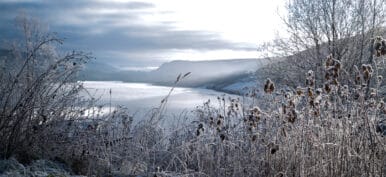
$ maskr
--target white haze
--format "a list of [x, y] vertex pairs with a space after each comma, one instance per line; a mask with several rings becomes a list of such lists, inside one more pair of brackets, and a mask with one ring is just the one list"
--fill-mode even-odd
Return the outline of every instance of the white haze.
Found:
[[[94, 98], [99, 98], [99, 103], [109, 107], [110, 101], [110, 88], [111, 90], [111, 104], [113, 108], [119, 105], [125, 106], [133, 114], [135, 118], [140, 118], [147, 114], [154, 108], [158, 108], [161, 103], [172, 87], [158, 86], [142, 83], [129, 83], [110, 81], [85, 81], [83, 85]], [[217, 97], [221, 97], [225, 95], [228, 99], [229, 96], [236, 98], [237, 96], [211, 90], [207, 89], [193, 88], [186, 88], [176, 87], [169, 98], [167, 105], [167, 109], [165, 113], [166, 117], [174, 117], [184, 112], [194, 116], [193, 110], [198, 106], [203, 105], [204, 102], [210, 99], [215, 107], [217, 104]], [[106, 108], [102, 111], [109, 111]], [[89, 94], [84, 93], [84, 97]]]

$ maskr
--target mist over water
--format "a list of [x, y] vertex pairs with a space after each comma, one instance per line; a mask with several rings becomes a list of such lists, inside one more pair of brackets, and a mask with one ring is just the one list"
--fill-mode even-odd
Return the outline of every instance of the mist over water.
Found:
[[[110, 88], [111, 90], [111, 105], [114, 107], [119, 105], [127, 107], [131, 114], [133, 114], [135, 119], [142, 117], [151, 111], [151, 110], [160, 106], [162, 99], [164, 99], [170, 91], [171, 87], [163, 86], [159, 86], [143, 83], [128, 83], [113, 81], [85, 81], [83, 85], [92, 97], [99, 99], [99, 103], [108, 106], [110, 103]], [[190, 116], [194, 116], [194, 112], [192, 112], [196, 107], [201, 105], [210, 99], [214, 106], [218, 105], [217, 102], [217, 97], [221, 97], [225, 95], [227, 99], [229, 96], [233, 97], [237, 97], [236, 95], [232, 95], [207, 89], [197, 88], [188, 88], [176, 87], [172, 93], [168, 100], [167, 107], [165, 114], [166, 117], [175, 117], [184, 112]], [[86, 97], [88, 94], [84, 93]]]

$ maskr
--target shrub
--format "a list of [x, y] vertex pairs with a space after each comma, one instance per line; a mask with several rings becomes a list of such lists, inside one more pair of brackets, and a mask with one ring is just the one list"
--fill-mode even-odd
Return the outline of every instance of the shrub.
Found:
[[76, 73], [81, 67], [81, 65], [88, 61], [91, 57], [83, 52], [70, 52], [62, 56], [56, 53], [54, 46], [63, 42], [55, 34], [38, 31], [38, 23], [24, 16], [19, 18], [18, 24], [24, 35], [23, 40], [10, 48], [8, 54], [2, 58], [2, 68], [0, 76], [1, 83], [0, 84], [0, 143], [0, 149], [1, 156], [7, 158], [14, 154], [32, 152], [36, 146], [40, 146], [43, 144], [36, 144], [37, 140], [44, 139], [51, 126], [57, 122], [76, 117], [80, 115], [81, 111], [78, 106], [82, 104], [83, 100], [77, 96], [83, 86], [75, 80]]
[[[325, 81], [325, 88], [316, 88], [314, 78], [311, 71], [306, 74], [307, 81], [305, 86], [287, 91], [268, 92], [263, 98], [254, 97], [262, 102], [258, 105], [250, 104], [251, 102], [234, 99], [219, 98], [220, 109], [213, 107], [209, 101], [197, 110], [199, 120], [195, 126], [189, 126], [181, 132], [173, 134], [173, 143], [169, 149], [172, 157], [164, 172], [176, 171], [180, 174], [190, 174], [194, 176], [363, 176], [384, 176], [386, 164], [385, 159], [385, 140], [380, 127], [385, 120], [385, 109], [382, 96], [378, 94], [379, 82], [371, 89], [368, 80], [379, 77], [377, 69], [370, 71], [369, 67], [378, 68], [384, 58], [378, 58], [373, 65], [364, 65], [362, 70], [358, 70], [359, 84], [351, 88], [334, 81], [339, 78], [341, 72], [338, 61], [329, 56], [326, 61], [325, 75], [331, 77]], [[348, 82], [354, 82], [354, 78]], [[272, 83], [269, 79], [266, 83]]]

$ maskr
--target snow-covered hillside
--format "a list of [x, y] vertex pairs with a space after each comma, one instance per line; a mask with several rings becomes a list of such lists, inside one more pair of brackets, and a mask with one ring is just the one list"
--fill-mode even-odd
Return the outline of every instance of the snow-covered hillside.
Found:
[[180, 60], [168, 62], [163, 64], [157, 69], [150, 71], [132, 71], [122, 70], [99, 63], [92, 63], [87, 66], [84, 72], [80, 75], [82, 80], [109, 80], [131, 82], [144, 82], [165, 85], [173, 85], [178, 75], [191, 72], [189, 76], [179, 83], [179, 86], [196, 87], [203, 87], [232, 92], [232, 90], [238, 90], [246, 84], [252, 85], [254, 72], [258, 69], [266, 65], [269, 61], [266, 59], [232, 59], [230, 60], [218, 60], [196, 61], [186, 61]]
[[172, 84], [175, 80], [178, 74], [182, 73], [191, 72], [191, 75], [180, 83], [181, 85], [186, 86], [197, 86], [210, 85], [216, 83], [230, 82], [235, 79], [239, 79], [240, 76], [244, 76], [253, 73], [258, 69], [268, 63], [268, 60], [262, 59], [235, 59], [231, 60], [225, 60], [203, 61], [174, 61], [166, 63], [162, 65], [156, 70], [152, 71], [152, 76], [151, 81], [155, 83], [166, 84]]

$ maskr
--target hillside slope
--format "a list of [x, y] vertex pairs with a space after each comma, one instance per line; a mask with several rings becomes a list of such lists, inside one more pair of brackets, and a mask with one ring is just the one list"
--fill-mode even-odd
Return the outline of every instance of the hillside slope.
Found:
[[189, 76], [180, 82], [178, 86], [195, 87], [204, 87], [219, 90], [236, 82], [245, 81], [245, 78], [249, 78], [254, 75], [255, 71], [269, 63], [269, 59], [233, 59], [229, 60], [219, 60], [197, 61], [186, 61], [180, 60], [168, 62], [163, 64], [157, 69], [150, 71], [134, 71], [122, 70], [102, 63], [94, 62], [86, 65], [84, 70], [79, 75], [81, 80], [102, 81], [100, 80], [108, 81], [115, 80], [113, 81], [136, 82], [144, 82], [162, 85], [173, 85], [178, 75], [187, 73], [188, 72], [192, 72]]
[[[99, 81], [112, 81], [135, 82], [143, 82], [169, 86], [173, 85], [178, 75], [191, 72], [190, 76], [179, 82], [179, 86], [190, 87], [200, 87], [224, 91], [230, 93], [237, 93], [245, 87], [251, 87], [256, 85], [257, 78], [255, 74], [257, 70], [272, 62], [268, 59], [231, 59], [227, 60], [218, 60], [190, 61], [178, 60], [164, 63], [155, 70], [147, 71], [136, 71], [120, 69], [103, 62], [95, 60], [91, 61], [84, 66], [83, 70], [78, 73], [78, 80]], [[3, 61], [10, 55], [10, 50], [0, 50], [0, 64], [7, 69], [11, 63]]]
[[234, 79], [238, 79], [239, 77], [247, 75], [252, 74], [258, 69], [268, 63], [268, 60], [262, 59], [234, 59], [232, 60], [226, 60], [204, 61], [174, 61], [166, 63], [162, 65], [156, 70], [155, 70], [150, 73], [151, 77], [149, 80], [150, 82], [155, 83], [168, 85], [172, 84], [180, 73], [184, 73], [191, 72], [191, 75], [180, 83], [181, 85], [186, 86], [194, 86], [192, 87], [201, 86], [211, 85], [214, 83], [220, 84], [221, 83], [231, 83]]

